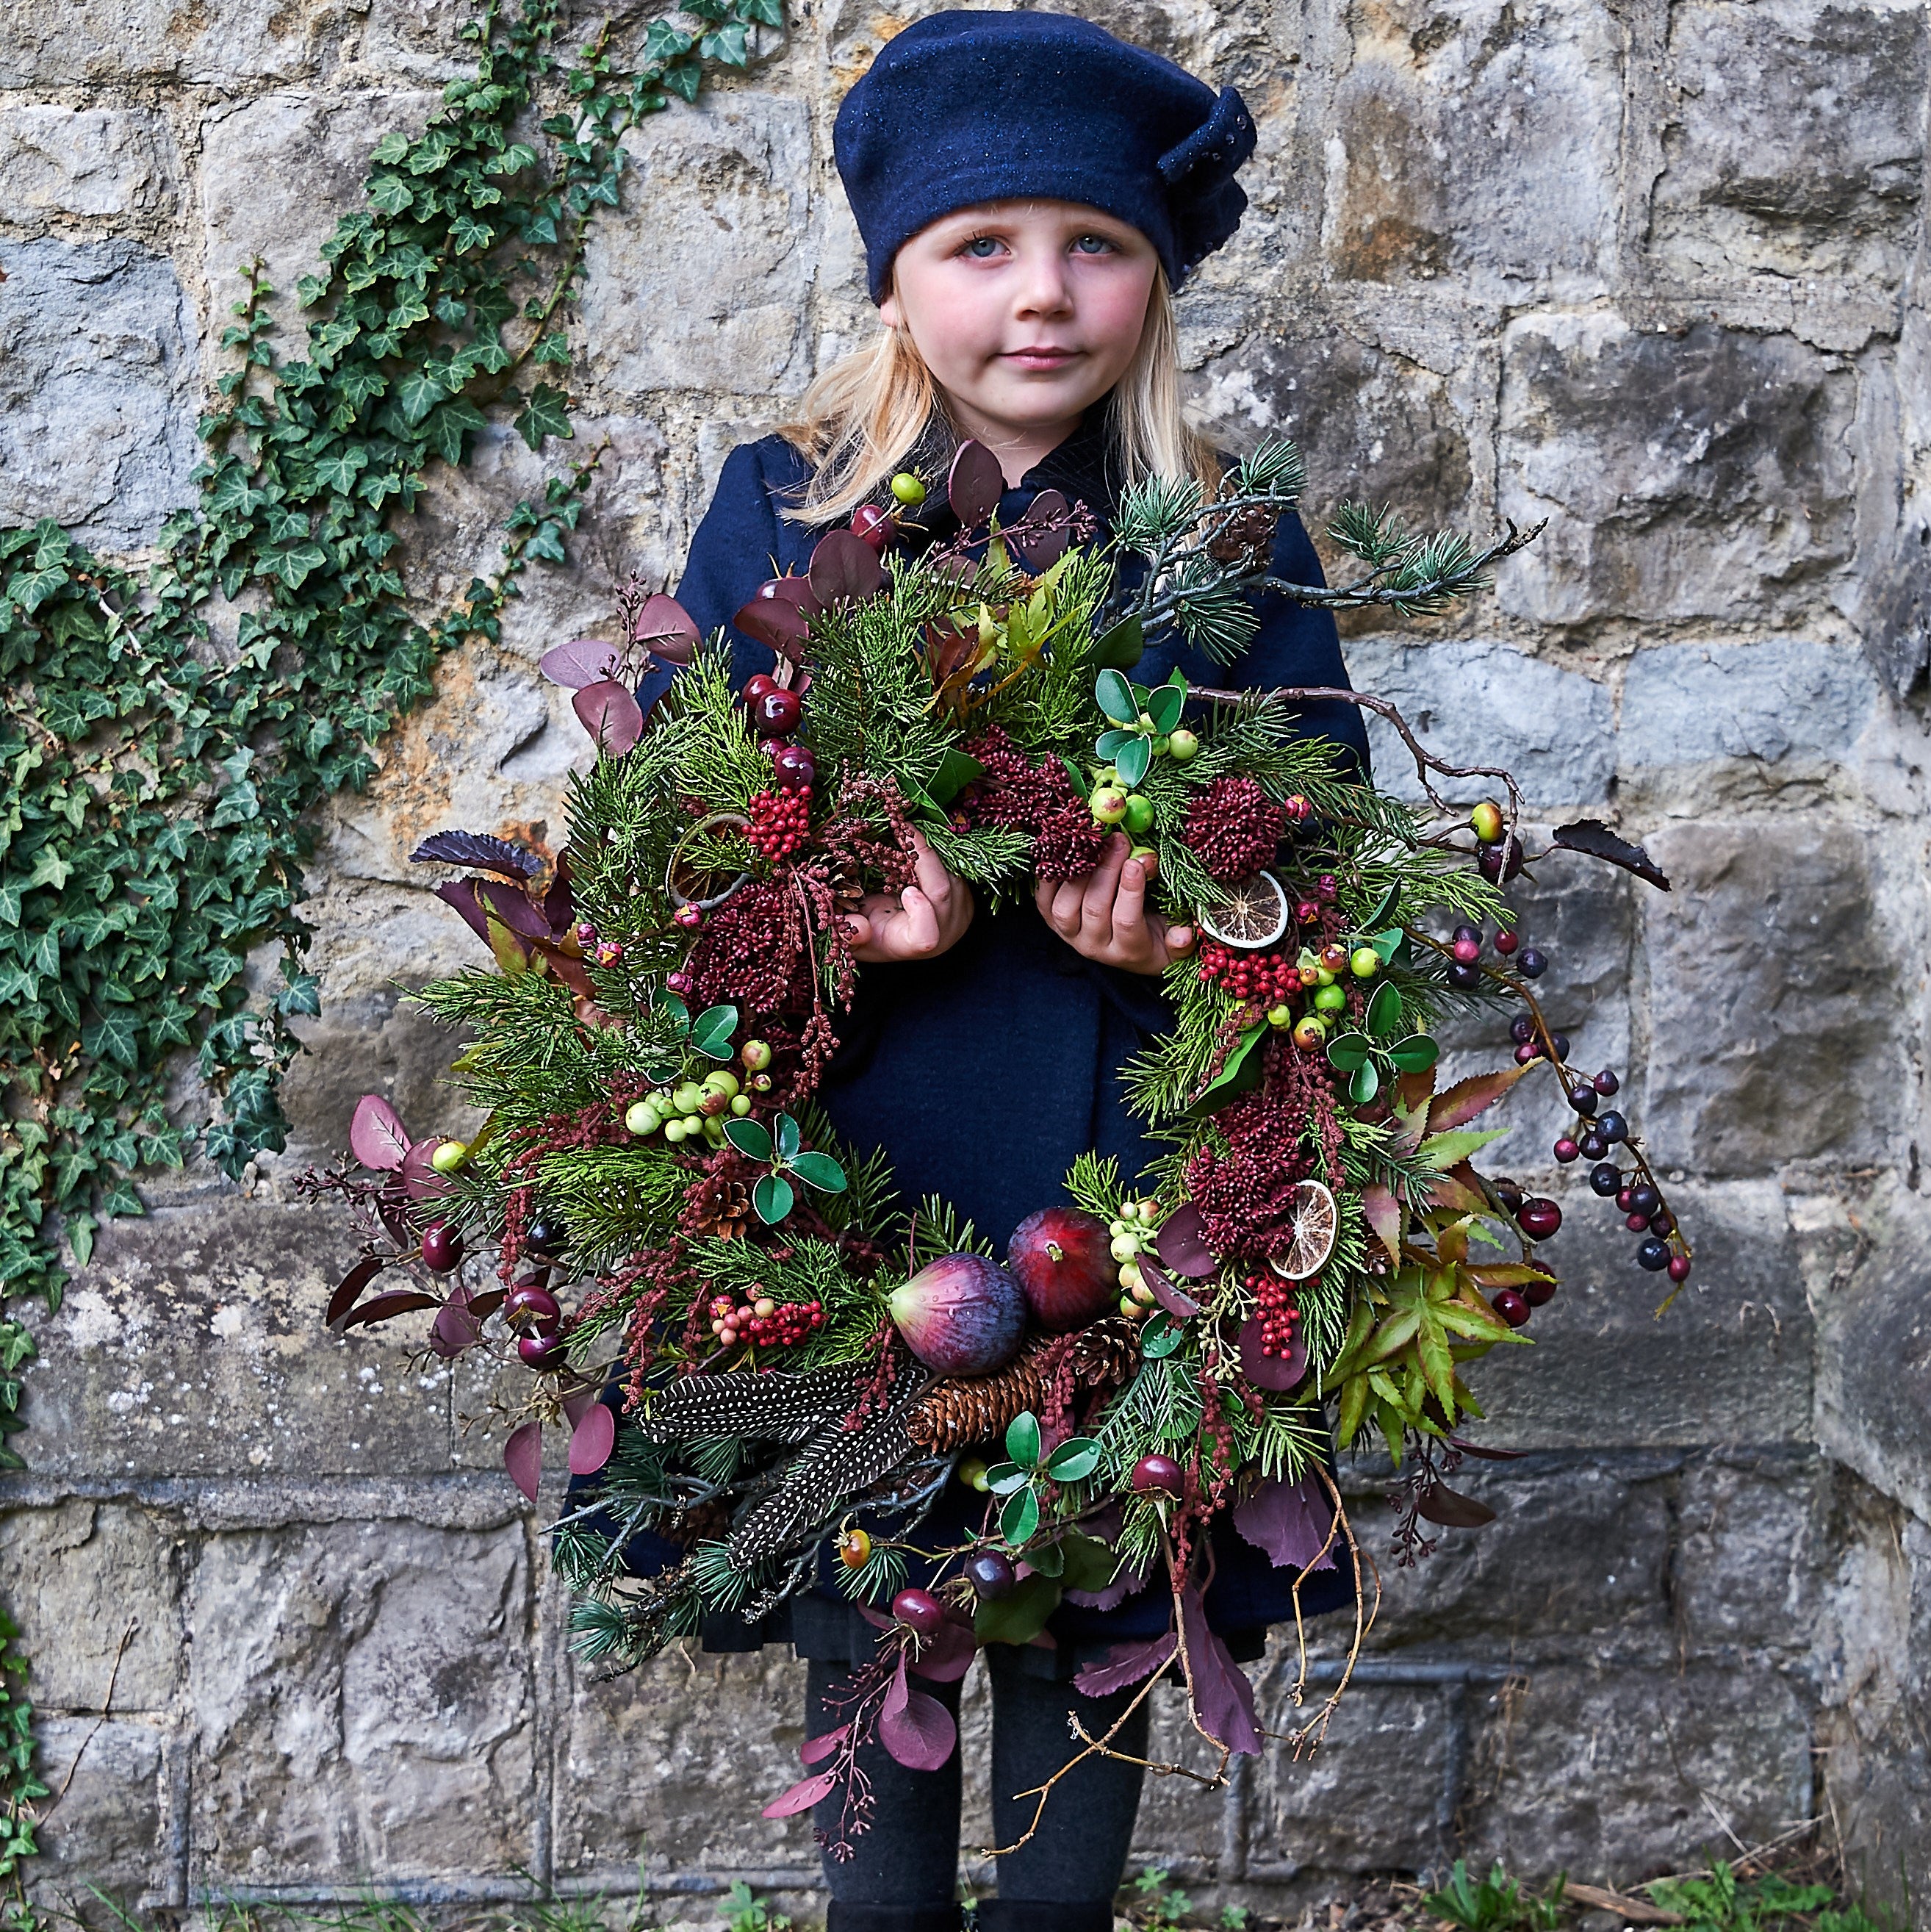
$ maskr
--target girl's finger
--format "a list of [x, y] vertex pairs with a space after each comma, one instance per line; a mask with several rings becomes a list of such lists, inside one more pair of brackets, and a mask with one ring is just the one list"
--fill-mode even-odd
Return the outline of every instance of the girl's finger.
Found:
[[1167, 950], [1170, 954], [1183, 955], [1192, 950], [1195, 940], [1195, 934], [1191, 926], [1179, 925], [1167, 928], [1165, 938]]
[[1041, 880], [1037, 889], [1036, 900], [1042, 916], [1054, 931], [1064, 938], [1078, 931], [1080, 888], [1066, 881]]
[[922, 834], [914, 832], [916, 878], [919, 889], [935, 906], [943, 908], [949, 899], [955, 881], [940, 859], [932, 850]]
[[1115, 933], [1123, 937], [1136, 932], [1145, 924], [1145, 868], [1139, 861], [1129, 860], [1122, 866], [1117, 894], [1111, 911]]
[[901, 896], [904, 914], [895, 938], [898, 946], [908, 957], [929, 954], [937, 948], [939, 935], [937, 914], [931, 899], [916, 886], [907, 886]]
[[1109, 836], [1099, 865], [1087, 878], [1081, 903], [1081, 924], [1091, 935], [1104, 942], [1116, 924], [1115, 903], [1129, 845], [1124, 836], [1117, 833]]
[[861, 914], [847, 916], [846, 922], [848, 944], [855, 949], [871, 944], [874, 937], [872, 922]]

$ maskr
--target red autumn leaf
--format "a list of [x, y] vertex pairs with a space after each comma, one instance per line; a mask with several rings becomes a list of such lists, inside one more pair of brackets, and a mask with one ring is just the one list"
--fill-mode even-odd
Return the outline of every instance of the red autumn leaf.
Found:
[[358, 1101], [352, 1120], [349, 1136], [351, 1151], [361, 1166], [379, 1172], [400, 1168], [412, 1143], [394, 1110], [378, 1095], [367, 1094]]
[[489, 936], [489, 914], [477, 895], [477, 881], [468, 878], [440, 884], [435, 889], [435, 894], [457, 910], [478, 937], [487, 941]]
[[971, 1628], [948, 1621], [930, 1636], [924, 1640], [910, 1665], [912, 1672], [932, 1682], [951, 1682], [965, 1676], [978, 1649]]
[[631, 750], [642, 736], [644, 716], [633, 692], [627, 686], [613, 681], [604, 681], [580, 688], [572, 700], [573, 708], [583, 726], [604, 757], [620, 757]]
[[533, 1419], [517, 1426], [505, 1441], [503, 1452], [504, 1466], [517, 1487], [532, 1503], [537, 1500], [541, 1474], [541, 1424]]
[[839, 1781], [837, 1772], [827, 1772], [799, 1781], [763, 1808], [761, 1815], [769, 1819], [781, 1819], [808, 1810], [835, 1790]]
[[1185, 1634], [1195, 1715], [1206, 1732], [1234, 1755], [1258, 1755], [1261, 1748], [1252, 1684], [1234, 1660], [1224, 1642], [1210, 1629], [1199, 1587], [1190, 1582], [1180, 1593], [1180, 1613]]
[[1532, 1062], [1461, 1080], [1434, 1098], [1428, 1112], [1427, 1127], [1430, 1134], [1459, 1126], [1475, 1118], [1504, 1096], [1536, 1064]]
[[1164, 1222], [1156, 1238], [1156, 1248], [1162, 1263], [1177, 1274], [1201, 1279], [1213, 1274], [1218, 1264], [1204, 1240], [1204, 1219], [1199, 1208], [1189, 1202], [1180, 1208]]
[[1417, 1498], [1417, 1512], [1428, 1520], [1444, 1527], [1478, 1528], [1495, 1521], [1495, 1512], [1486, 1505], [1437, 1482]]
[[1401, 1203], [1388, 1188], [1373, 1184], [1363, 1190], [1361, 1198], [1363, 1216], [1393, 1261], [1399, 1262], [1405, 1210]]
[[451, 1359], [481, 1340], [481, 1320], [467, 1291], [459, 1284], [452, 1289], [431, 1328], [428, 1344], [433, 1352], [445, 1359]]
[[585, 1476], [595, 1474], [607, 1463], [616, 1444], [616, 1418], [613, 1411], [601, 1402], [594, 1402], [574, 1426], [569, 1443], [568, 1463], [572, 1475]]
[[808, 1739], [800, 1749], [801, 1760], [807, 1766], [816, 1764], [830, 1755], [850, 1732], [851, 1726], [847, 1723], [832, 1731]]
[[1291, 1484], [1277, 1478], [1264, 1482], [1234, 1510], [1233, 1522], [1243, 1540], [1266, 1552], [1275, 1568], [1335, 1569], [1332, 1505], [1311, 1478]]
[[363, 1291], [386, 1265], [386, 1258], [380, 1256], [364, 1256], [352, 1265], [332, 1294], [326, 1310], [325, 1322], [332, 1327], [349, 1312]]
[[848, 530], [835, 530], [827, 533], [814, 547], [811, 557], [808, 580], [811, 593], [824, 605], [867, 599], [882, 589], [885, 576], [878, 556], [870, 544]]
[[1142, 1257], [1139, 1264], [1141, 1275], [1160, 1306], [1177, 1319], [1187, 1320], [1201, 1313], [1201, 1304], [1171, 1282], [1158, 1266]]
[[435, 1170], [431, 1164], [435, 1150], [445, 1143], [443, 1136], [412, 1144], [403, 1157], [400, 1172], [403, 1188], [412, 1201], [433, 1198], [447, 1191], [450, 1184], [448, 1178]]

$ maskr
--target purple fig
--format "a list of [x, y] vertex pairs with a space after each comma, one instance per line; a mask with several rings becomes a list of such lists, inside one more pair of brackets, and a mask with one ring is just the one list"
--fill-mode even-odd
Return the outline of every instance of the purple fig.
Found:
[[889, 1296], [887, 1310], [912, 1354], [922, 1364], [943, 1375], [971, 1376], [989, 1374], [1006, 1364], [1018, 1352], [1025, 1325], [1026, 1304], [1018, 1284], [992, 1261], [977, 1254], [960, 1252], [939, 1256]]
[[1036, 1324], [1050, 1332], [1065, 1332], [1083, 1327], [1113, 1307], [1120, 1294], [1119, 1268], [1111, 1253], [1111, 1240], [1105, 1222], [1093, 1214], [1070, 1208], [1054, 1208], [1036, 1211], [1018, 1225], [1009, 1244], [1007, 1262], [1024, 1293]]

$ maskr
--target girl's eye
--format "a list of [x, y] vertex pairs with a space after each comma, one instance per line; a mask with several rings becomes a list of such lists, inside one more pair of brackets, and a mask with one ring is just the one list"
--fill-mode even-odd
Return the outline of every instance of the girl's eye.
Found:
[[1115, 244], [1106, 237], [1095, 234], [1090, 234], [1079, 237], [1074, 244], [1075, 252], [1093, 255], [1117, 252]]
[[988, 260], [997, 252], [1002, 245], [997, 238], [988, 235], [972, 237], [964, 244], [959, 251], [961, 255], [971, 259]]

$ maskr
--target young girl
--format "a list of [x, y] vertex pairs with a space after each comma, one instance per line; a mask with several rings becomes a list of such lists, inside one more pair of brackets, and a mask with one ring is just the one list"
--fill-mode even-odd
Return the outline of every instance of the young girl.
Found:
[[[953, 446], [970, 436], [997, 455], [1008, 486], [998, 516], [1009, 525], [1049, 486], [1108, 524], [1123, 486], [1155, 473], [1219, 483], [1221, 463], [1182, 417], [1172, 290], [1234, 230], [1246, 202], [1233, 176], [1255, 145], [1243, 103], [1086, 22], [1051, 14], [947, 12], [920, 21], [895, 38], [845, 100], [836, 122], [835, 157], [863, 237], [882, 326], [874, 341], [815, 382], [795, 423], [728, 458], [677, 595], [700, 628], [732, 635], [737, 680], [771, 668], [769, 652], [729, 629], [767, 574], [801, 572], [817, 535], [866, 502], [889, 505], [895, 472], [943, 477]], [[913, 887], [868, 901], [853, 922], [863, 984], [822, 1096], [842, 1133], [889, 1153], [904, 1199], [943, 1194], [996, 1241], [1057, 1193], [1060, 1176], [1082, 1149], [1116, 1155], [1130, 1177], [1151, 1154], [1123, 1106], [1116, 1070], [1167, 1018], [1156, 976], [1195, 937], [1149, 914], [1144, 872], [1120, 834], [1086, 880], [1039, 886], [1033, 911], [991, 917], [928, 850]], [[1068, 1680], [1110, 1643], [1165, 1629], [1170, 1599], [1163, 1588], [1105, 1610], [1063, 1606], [1047, 1647], [991, 1646], [995, 1828], [1003, 1844], [1023, 1832], [1033, 1806], [1014, 1802], [1070, 1757], [1069, 1714], [1096, 1734], [1128, 1700], [1081, 1698]], [[908, 1772], [875, 1750], [876, 1820], [847, 1863], [827, 1862], [831, 1932], [937, 1932], [958, 1925], [959, 1755], [939, 1772]], [[1057, 1788], [1038, 1834], [999, 1863], [999, 1898], [980, 1907], [981, 1927], [1108, 1932], [1140, 1792], [1137, 1766], [1096, 1757]], [[1155, 639], [1135, 675], [1157, 682], [1174, 665], [1202, 682], [1341, 686], [1345, 676], [1331, 618], [1278, 598], [1261, 598], [1255, 641], [1231, 673]], [[871, 1647], [871, 1630], [829, 1588], [794, 1600], [784, 1629], [706, 1628], [712, 1648], [787, 1635], [809, 1663], [810, 1730], [830, 1729], [825, 1695]], [[1267, 1625], [1291, 1616], [1293, 1576], [1231, 1535], [1219, 1540], [1209, 1617], [1237, 1656], [1258, 1656]], [[1275, 574], [1318, 582], [1316, 556], [1292, 516], [1277, 536]], [[1308, 707], [1303, 723], [1366, 756], [1357, 711], [1342, 703]], [[1348, 1600], [1338, 1570], [1303, 1590], [1303, 1613]], [[922, 520], [935, 535], [952, 527], [935, 489]], [[1144, 1755], [1145, 1705], [1119, 1742]], [[965, 1520], [964, 1492], [929, 1534]]]

